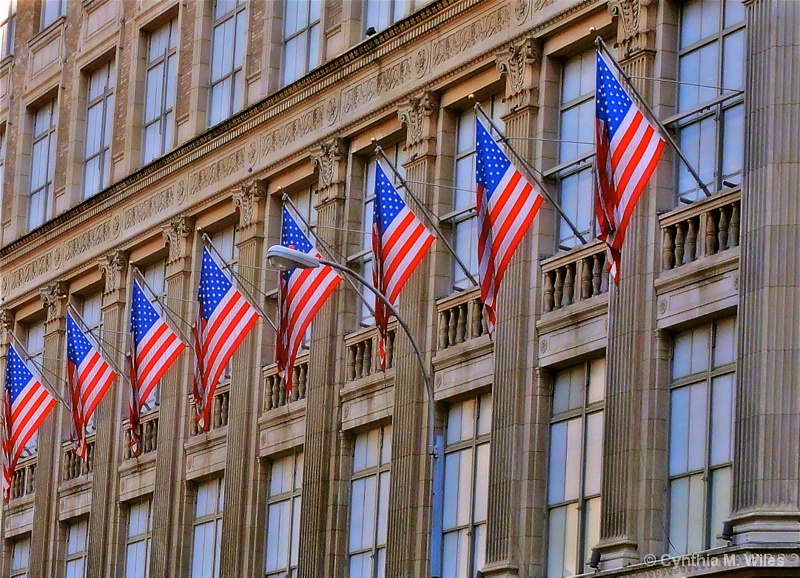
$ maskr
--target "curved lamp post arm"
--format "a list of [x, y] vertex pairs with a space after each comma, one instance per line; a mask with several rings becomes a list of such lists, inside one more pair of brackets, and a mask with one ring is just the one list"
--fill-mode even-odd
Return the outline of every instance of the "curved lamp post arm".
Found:
[[434, 398], [434, 394], [431, 380], [422, 354], [409, 328], [396, 308], [383, 293], [382, 293], [362, 276], [356, 272], [349, 268], [336, 262], [320, 259], [320, 264], [329, 266], [334, 269], [342, 272], [352, 277], [373, 293], [390, 311], [395, 317], [401, 327], [408, 337], [422, 370], [429, 403], [429, 445], [428, 450], [430, 455], [437, 457], [434, 430], [435, 417]]

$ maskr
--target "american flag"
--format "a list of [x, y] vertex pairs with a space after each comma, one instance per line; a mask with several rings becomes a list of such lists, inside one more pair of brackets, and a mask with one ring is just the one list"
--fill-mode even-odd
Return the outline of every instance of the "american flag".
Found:
[[21, 358], [11, 344], [9, 348], [6, 368], [4, 406], [2, 437], [3, 449], [2, 453], [3, 465], [3, 493], [6, 503], [10, 498], [10, 492], [13, 475], [18, 460], [26, 446], [44, 420], [56, 404], [56, 400], [42, 384], [40, 380]]
[[598, 50], [596, 69], [596, 180], [595, 191], [599, 238], [607, 243], [609, 258], [609, 269], [615, 282], [619, 283], [620, 252], [629, 220], [636, 204], [662, 153], [665, 142], [647, 120], [622, 87], [603, 55]]
[[248, 333], [256, 325], [259, 315], [255, 308], [231, 282], [207, 247], [204, 246], [198, 294], [198, 315], [195, 330], [195, 374], [193, 386], [197, 424], [203, 432], [208, 430], [213, 397], [218, 383], [228, 362]]
[[138, 280], [134, 279], [130, 315], [131, 345], [130, 365], [131, 373], [131, 398], [129, 406], [129, 420], [131, 431], [131, 447], [134, 455], [139, 455], [139, 422], [140, 412], [161, 378], [184, 349], [185, 345], [157, 312], [148, 298]]
[[[372, 248], [374, 261], [373, 272], [373, 281], [377, 289], [394, 305], [402, 288], [433, 242], [435, 238], [425, 227], [408, 207], [388, 178], [378, 162], [375, 180], [375, 207], [373, 213]], [[380, 299], [375, 301], [375, 318], [379, 333], [378, 351], [381, 370], [386, 370], [385, 343], [390, 311]]]
[[[296, 357], [306, 331], [315, 316], [342, 278], [330, 267], [324, 265], [316, 268], [308, 269], [296, 268], [281, 272], [279, 278], [279, 318], [275, 357], [279, 374], [285, 381], [287, 390], [291, 390], [291, 377]], [[284, 207], [281, 241], [281, 245], [319, 258], [319, 254], [288, 211]]]
[[478, 227], [479, 231], [478, 253], [481, 296], [488, 319], [488, 329], [491, 336], [496, 321], [495, 299], [499, 286], [513, 254], [536, 215], [543, 201], [539, 192], [520, 172], [498, 146], [480, 119], [476, 119], [476, 172]]
[[101, 355], [98, 350], [89, 340], [73, 316], [68, 312], [66, 316], [67, 372], [73, 421], [72, 439], [76, 452], [82, 459], [86, 459], [86, 429], [97, 406], [117, 375], [110, 365]]

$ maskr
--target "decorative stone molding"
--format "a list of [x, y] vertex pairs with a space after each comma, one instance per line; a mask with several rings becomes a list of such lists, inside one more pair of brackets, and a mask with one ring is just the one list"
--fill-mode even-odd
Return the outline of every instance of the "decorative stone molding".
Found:
[[398, 118], [407, 128], [407, 144], [410, 148], [408, 157], [412, 159], [416, 156], [435, 153], [435, 139], [439, 105], [439, 97], [437, 93], [431, 91], [427, 91], [418, 96], [410, 98], [407, 106], [401, 107], [398, 111]]
[[496, 65], [499, 72], [506, 80], [505, 98], [508, 112], [512, 112], [519, 108], [527, 106], [536, 106], [538, 101], [538, 81], [542, 56], [540, 44], [536, 39], [529, 37], [519, 43], [508, 47], [497, 54], [496, 59]]
[[[4, 307], [0, 307], [0, 346], [7, 345], [10, 341], [10, 333], [12, 329], [14, 317], [12, 311]], [[5, 349], [0, 350], [0, 355], [5, 355]]]
[[641, 50], [654, 50], [654, 30], [648, 24], [648, 8], [652, 0], [609, 0], [608, 9], [611, 15], [618, 18], [618, 32], [617, 37], [623, 51], [622, 57], [626, 58]]
[[183, 215], [171, 220], [168, 225], [162, 227], [163, 238], [169, 249], [168, 263], [174, 263], [183, 258], [188, 256], [190, 249], [189, 239], [193, 230], [194, 220], [190, 217]]
[[108, 295], [123, 288], [124, 284], [124, 276], [123, 272], [128, 264], [128, 252], [120, 250], [115, 250], [102, 257], [98, 261], [98, 266], [105, 279], [105, 283], [103, 295]]
[[334, 137], [332, 140], [321, 142], [319, 146], [312, 154], [312, 161], [314, 165], [319, 171], [319, 185], [320, 191], [335, 184], [344, 182], [346, 163], [342, 162], [346, 158], [347, 152], [347, 143], [342, 137]]
[[[553, 0], [535, 0], [534, 3], [534, 11], [538, 11], [553, 3], [555, 1]], [[521, 5], [524, 2], [520, 2]]]
[[263, 205], [262, 200], [266, 198], [266, 185], [264, 181], [256, 180], [241, 186], [241, 189], [233, 194], [233, 201], [234, 205], [239, 211], [239, 225], [240, 229], [244, 229], [256, 224], [262, 219]]
[[67, 302], [67, 282], [60, 280], [46, 285], [40, 289], [40, 295], [43, 303], [46, 309], [46, 322], [48, 323], [56, 320], [64, 316]]

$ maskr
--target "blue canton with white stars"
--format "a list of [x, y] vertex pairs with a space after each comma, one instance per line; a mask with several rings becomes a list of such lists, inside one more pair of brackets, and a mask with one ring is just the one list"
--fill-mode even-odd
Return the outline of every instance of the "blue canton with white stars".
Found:
[[71, 314], [67, 313], [66, 317], [67, 323], [67, 351], [68, 361], [78, 367], [83, 361], [93, 348], [92, 344], [88, 340]]
[[[313, 246], [306, 235], [302, 231], [295, 220], [289, 212], [287, 208], [283, 208], [283, 221], [281, 239], [282, 246], [300, 251], [304, 253], [312, 252]], [[284, 279], [288, 280], [295, 269], [290, 269], [283, 273]]]
[[132, 301], [130, 315], [130, 321], [131, 331], [137, 348], [144, 337], [150, 330], [160, 317], [140, 285], [138, 281], [134, 280], [132, 295]]
[[491, 198], [502, 178], [507, 172], [511, 162], [494, 140], [480, 119], [476, 119], [476, 180], [478, 184], [483, 186], [486, 191], [487, 198]]
[[219, 305], [223, 298], [232, 287], [232, 283], [213, 258], [208, 248], [204, 247], [203, 251], [202, 264], [198, 294], [198, 301], [200, 305], [200, 310], [203, 320], [207, 322], [213, 313]]
[[596, 101], [596, 118], [607, 126], [609, 141], [613, 138], [619, 127], [632, 105], [632, 101], [611, 71], [598, 50], [597, 56]]
[[13, 404], [24, 389], [29, 384], [33, 378], [33, 374], [27, 367], [16, 351], [13, 346], [9, 346], [7, 364], [5, 385], [6, 389], [10, 394], [10, 403]]
[[382, 235], [387, 228], [406, 205], [389, 179], [380, 164], [378, 162], [376, 173], [374, 193], [377, 200], [373, 214], [373, 224], [377, 225]]

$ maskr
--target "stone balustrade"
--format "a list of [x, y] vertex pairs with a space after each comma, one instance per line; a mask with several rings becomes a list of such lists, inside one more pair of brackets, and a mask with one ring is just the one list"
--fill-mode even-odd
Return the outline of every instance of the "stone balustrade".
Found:
[[63, 449], [62, 474], [62, 481], [66, 481], [75, 479], [93, 472], [95, 447], [95, 440], [93, 436], [86, 441], [87, 449], [86, 459], [82, 459], [75, 451], [71, 442], [64, 444]]
[[681, 207], [658, 217], [662, 234], [662, 271], [668, 271], [698, 260], [704, 257], [717, 254], [739, 245], [741, 191], [737, 189], [729, 192], [722, 193], [694, 203], [687, 207]]
[[[350, 382], [367, 377], [379, 371], [378, 331], [377, 327], [373, 326], [345, 336], [346, 358], [346, 381]], [[396, 321], [391, 321], [387, 329], [387, 335], [385, 347], [386, 363], [386, 368], [390, 369], [393, 365], [394, 348], [396, 333]]]
[[14, 500], [34, 493], [35, 485], [36, 456], [19, 461], [16, 467], [11, 480], [10, 499]]
[[308, 351], [298, 356], [293, 370], [291, 391], [287, 392], [286, 387], [286, 381], [278, 375], [277, 365], [273, 363], [263, 369], [264, 397], [264, 411], [275, 409], [305, 398], [308, 375]]
[[608, 292], [609, 274], [606, 264], [606, 246], [598, 240], [594, 240], [584, 245], [562, 254], [558, 254], [542, 261], [541, 266], [543, 277], [543, 312], [550, 312]]
[[[228, 422], [229, 394], [229, 383], [225, 383], [217, 388], [212, 401], [212, 407], [210, 417], [210, 422], [209, 431], [227, 426]], [[202, 433], [199, 428], [195, 416], [195, 406], [193, 398], [190, 397], [190, 410], [189, 414], [190, 424], [190, 435], [194, 436]]]
[[480, 300], [480, 291], [477, 286], [468, 290], [454, 294], [437, 302], [438, 318], [437, 349], [442, 350], [482, 336], [487, 332], [487, 325], [483, 309], [483, 305]]
[[[157, 450], [159, 416], [157, 411], [152, 411], [141, 416], [139, 426], [139, 454], [142, 455]], [[123, 459], [129, 459], [133, 456], [131, 448], [131, 429], [129, 423], [125, 423], [123, 451]]]

